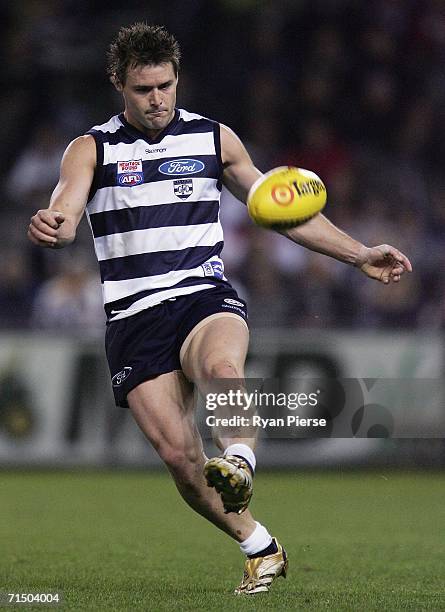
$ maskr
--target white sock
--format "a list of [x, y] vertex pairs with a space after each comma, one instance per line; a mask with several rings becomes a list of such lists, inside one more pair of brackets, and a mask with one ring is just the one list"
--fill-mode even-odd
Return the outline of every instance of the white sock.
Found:
[[247, 461], [251, 467], [254, 472], [256, 465], [256, 460], [255, 455], [252, 449], [248, 446], [244, 444], [232, 444], [227, 447], [224, 452], [224, 456], [229, 455], [235, 455], [243, 457]]
[[257, 553], [263, 550], [269, 546], [272, 541], [272, 537], [269, 533], [265, 527], [258, 522], [256, 522], [256, 527], [251, 535], [247, 539], [240, 543], [240, 548], [243, 553], [247, 555], [252, 555]]

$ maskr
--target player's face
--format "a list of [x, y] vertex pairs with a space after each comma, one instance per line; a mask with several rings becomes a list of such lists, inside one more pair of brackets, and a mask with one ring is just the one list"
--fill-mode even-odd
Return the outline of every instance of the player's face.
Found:
[[129, 123], [151, 136], [155, 136], [166, 127], [173, 117], [176, 101], [176, 95], [177, 79], [172, 64], [169, 62], [156, 65], [143, 65], [128, 69], [125, 86], [117, 86], [123, 95], [125, 102], [125, 115]]

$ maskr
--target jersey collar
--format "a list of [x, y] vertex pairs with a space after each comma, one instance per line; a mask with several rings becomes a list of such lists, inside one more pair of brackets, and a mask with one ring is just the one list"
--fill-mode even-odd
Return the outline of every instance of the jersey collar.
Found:
[[145, 134], [127, 121], [125, 117], [123, 112], [118, 115], [118, 117], [121, 122], [125, 127], [135, 138], [144, 140], [151, 145], [159, 143], [165, 136], [171, 133], [178, 122], [180, 116], [180, 112], [178, 108], [175, 108], [174, 116], [167, 126], [161, 131], [155, 139], [151, 139]]

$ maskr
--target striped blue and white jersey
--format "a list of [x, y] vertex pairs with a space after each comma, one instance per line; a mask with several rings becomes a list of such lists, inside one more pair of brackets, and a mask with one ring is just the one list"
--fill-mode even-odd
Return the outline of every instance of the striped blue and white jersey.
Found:
[[219, 209], [223, 171], [221, 157], [219, 123], [177, 108], [174, 118], [156, 140], [151, 140], [127, 122], [123, 114], [112, 117], [107, 123], [93, 127], [88, 133], [95, 138], [97, 153], [97, 166], [86, 210], [94, 239], [95, 250], [99, 263], [106, 315], [110, 321], [130, 316], [169, 299], [211, 288], [219, 284], [227, 284], [221, 254], [223, 246], [223, 233], [219, 217]]

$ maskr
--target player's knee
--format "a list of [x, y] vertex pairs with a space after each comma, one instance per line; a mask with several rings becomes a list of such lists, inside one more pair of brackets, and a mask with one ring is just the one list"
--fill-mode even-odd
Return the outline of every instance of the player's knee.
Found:
[[242, 378], [243, 375], [241, 369], [229, 358], [216, 358], [214, 359], [208, 359], [204, 368], [204, 374], [207, 381], [228, 378]]
[[195, 448], [179, 448], [175, 446], [166, 445], [160, 447], [158, 450], [160, 456], [172, 474], [180, 478], [180, 477], [185, 478], [189, 473], [193, 471], [195, 466], [201, 458], [200, 454]]
[[163, 458], [182, 496], [188, 501], [192, 498], [201, 496], [202, 478], [202, 466], [197, 464], [202, 460], [202, 453], [195, 452], [195, 448], [182, 451], [175, 449], [171, 449], [165, 453]]

